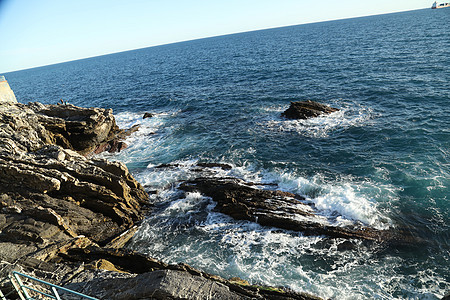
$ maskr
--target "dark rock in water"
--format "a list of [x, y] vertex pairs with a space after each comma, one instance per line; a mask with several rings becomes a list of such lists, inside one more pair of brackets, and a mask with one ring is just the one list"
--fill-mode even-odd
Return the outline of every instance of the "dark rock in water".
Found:
[[332, 225], [325, 217], [319, 215], [313, 207], [304, 202], [301, 196], [286, 192], [275, 190], [263, 190], [256, 188], [237, 178], [199, 178], [185, 182], [180, 185], [179, 189], [189, 192], [197, 191], [212, 198], [217, 203], [216, 208], [219, 212], [226, 214], [236, 219], [253, 221], [262, 225], [301, 232], [307, 235], [323, 235], [336, 238], [358, 239], [379, 242], [388, 242], [396, 244], [405, 244], [414, 242], [411, 236], [403, 233], [384, 230], [379, 230], [358, 224], [351, 226], [341, 227]]
[[[201, 171], [207, 168], [219, 168], [223, 170], [227, 171], [232, 169], [232, 166], [228, 164], [222, 163], [202, 163], [200, 162], [193, 165], [199, 168], [195, 168], [191, 170], [194, 171]], [[165, 169], [178, 168], [182, 166], [181, 164], [173, 163], [169, 164], [161, 164], [154, 167], [156, 169]]]
[[232, 168], [232, 166], [228, 164], [220, 163], [197, 163], [197, 166], [204, 168], [220, 168], [224, 170], [231, 170]]
[[290, 106], [287, 110], [282, 113], [282, 117], [283, 116], [290, 119], [307, 119], [317, 117], [324, 114], [329, 114], [333, 112], [339, 111], [339, 109], [335, 108], [316, 102], [309, 100], [305, 101], [291, 102]]
[[151, 118], [155, 115], [154, 114], [147, 112], [143, 115], [143, 119], [150, 118]]

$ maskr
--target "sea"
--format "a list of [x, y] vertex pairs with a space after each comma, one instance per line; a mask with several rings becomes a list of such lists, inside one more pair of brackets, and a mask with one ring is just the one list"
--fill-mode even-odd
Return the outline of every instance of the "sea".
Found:
[[[198, 269], [227, 278], [238, 277], [256, 285], [282, 286], [330, 299], [439, 299], [450, 292], [450, 35], [449, 27], [450, 9], [426, 9], [398, 13], [324, 22], [233, 34], [147, 48], [8, 73], [4, 74], [20, 103], [37, 102], [54, 105], [62, 99], [77, 106], [112, 108], [120, 127], [127, 128], [139, 123], [140, 129], [125, 141], [130, 146], [118, 154], [100, 154], [105, 158], [124, 162], [149, 193], [153, 208], [128, 247], [168, 263], [186, 263]], [[267, 188], [300, 194], [312, 202], [323, 216], [346, 221], [357, 221], [377, 229], [406, 230], [425, 242], [405, 246], [391, 247], [352, 241], [353, 247], [339, 247], [345, 241], [262, 226], [249, 221], [237, 221], [214, 210], [214, 200], [199, 193], [183, 193], [177, 188], [181, 181], [201, 176], [234, 177], [262, 184]], [[338, 112], [308, 120], [288, 120], [280, 116], [291, 102], [310, 99], [338, 108]], [[224, 163], [233, 166], [231, 170], [213, 168], [199, 175], [194, 169], [198, 162]], [[144, 112], [151, 112], [154, 117], [142, 119]]]

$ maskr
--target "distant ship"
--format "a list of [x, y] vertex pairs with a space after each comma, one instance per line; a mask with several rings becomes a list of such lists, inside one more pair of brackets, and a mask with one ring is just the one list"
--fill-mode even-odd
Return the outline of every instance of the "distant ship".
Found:
[[443, 3], [437, 4], [437, 2], [435, 1], [432, 6], [431, 8], [434, 9], [442, 8], [446, 7], [450, 7], [450, 3]]

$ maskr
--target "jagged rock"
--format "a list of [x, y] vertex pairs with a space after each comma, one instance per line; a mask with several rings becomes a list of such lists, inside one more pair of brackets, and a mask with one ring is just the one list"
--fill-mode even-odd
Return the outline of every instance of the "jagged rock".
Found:
[[77, 289], [89, 294], [95, 293], [102, 299], [120, 300], [137, 299], [215, 299], [219, 300], [244, 299], [251, 299], [251, 298], [232, 292], [226, 285], [197, 276], [194, 276], [182, 271], [164, 270], [160, 270], [142, 274], [129, 278], [117, 278], [95, 279], [89, 282], [89, 285], [80, 286], [80, 288], [76, 285], [72, 285], [74, 289]]
[[[126, 232], [142, 219], [148, 209], [148, 196], [141, 185], [132, 177], [125, 165], [119, 162], [111, 162], [101, 159], [90, 159], [82, 155], [106, 141], [113, 135], [122, 137], [127, 132], [117, 128], [111, 110], [92, 108], [85, 109], [70, 105], [43, 105], [39, 103], [32, 103], [25, 105], [18, 103], [8, 103], [0, 105], [0, 189], [2, 193], [0, 197], [0, 244], [3, 249], [17, 249], [16, 256], [0, 250], [0, 259], [9, 260], [29, 255], [55, 245], [68, 242], [82, 234], [93, 244], [105, 245], [113, 241], [116, 246], [124, 245], [127, 241], [123, 238], [117, 239], [122, 233]], [[51, 255], [47, 254], [45, 259], [50, 259]], [[132, 235], [125, 235], [129, 239]]]
[[197, 191], [212, 198], [217, 203], [216, 208], [219, 212], [226, 214], [236, 219], [253, 221], [262, 225], [301, 232], [307, 235], [323, 235], [335, 238], [360, 239], [369, 241], [386, 242], [397, 244], [405, 244], [417, 242], [410, 234], [385, 230], [379, 230], [356, 223], [352, 226], [341, 227], [332, 225], [327, 218], [319, 215], [313, 206], [308, 204], [303, 197], [291, 193], [275, 190], [264, 190], [255, 188], [253, 183], [248, 184], [242, 180], [235, 178], [198, 178], [184, 182], [180, 185], [179, 189], [189, 192]]
[[[17, 216], [4, 224], [0, 239], [7, 237], [9, 232], [13, 237], [22, 232], [15, 227], [25, 228], [25, 232], [30, 232], [31, 228], [25, 226], [32, 218], [35, 222], [43, 221], [59, 228], [67, 237], [73, 237], [79, 234], [86, 235], [97, 243], [104, 244], [132, 226], [143, 218], [146, 210], [143, 205], [147, 203], [148, 196], [140, 184], [133, 179], [124, 165], [118, 162], [109, 162], [105, 160], [93, 159], [89, 160], [69, 150], [63, 149], [58, 146], [46, 146], [36, 152], [29, 153], [21, 159], [14, 159], [0, 155], [0, 188], [7, 197], [2, 202], [2, 211], [8, 211], [8, 217]], [[30, 240], [35, 234], [37, 241], [45, 237], [43, 230], [29, 235]], [[33, 230], [37, 230], [38, 226], [32, 226]], [[19, 234], [24, 237], [24, 233]], [[55, 237], [50, 240], [55, 241]]]
[[151, 118], [155, 115], [154, 114], [147, 112], [145, 114], [144, 112], [143, 119], [149, 118]]
[[287, 110], [282, 113], [282, 117], [283, 116], [289, 119], [307, 119], [315, 117], [325, 114], [329, 114], [333, 112], [339, 111], [339, 109], [335, 108], [316, 102], [309, 100], [305, 101], [291, 102], [290, 106]]
[[[26, 105], [18, 103], [10, 103], [5, 105], [0, 105], [0, 124], [2, 124], [0, 137], [5, 136], [16, 142], [16, 146], [22, 149], [25, 147], [28, 151], [34, 151], [47, 144], [51, 144], [58, 145], [66, 149], [74, 150], [83, 155], [87, 155], [94, 152], [99, 153], [101, 149], [112, 152], [124, 149], [126, 145], [120, 142], [124, 138], [137, 130], [139, 126], [135, 126], [127, 130], [118, 129], [111, 109], [91, 108], [82, 108], [70, 104], [66, 105], [45, 105], [38, 103], [30, 103]], [[1, 141], [6, 147], [11, 141]]]
[[281, 288], [277, 289], [251, 285], [235, 278], [229, 280], [199, 271], [185, 264], [169, 265], [132, 251], [118, 250], [113, 251], [96, 247], [89, 247], [84, 249], [70, 249], [66, 255], [69, 259], [87, 262], [92, 266], [108, 269], [116, 269], [127, 274], [139, 274], [137, 275], [120, 275], [116, 277], [110, 275], [105, 278], [100, 276], [87, 280], [83, 274], [80, 279], [74, 278], [71, 284], [65, 286], [89, 294], [95, 295], [103, 299], [232, 299], [302, 299], [306, 300], [321, 299], [310, 295], [289, 291]]
[[115, 130], [114, 132], [108, 140], [99, 144], [94, 150], [93, 153], [96, 154], [107, 151], [111, 153], [118, 152], [122, 151], [128, 147], [128, 145], [122, 141], [124, 139], [139, 129], [140, 125], [135, 125], [130, 128], [125, 130], [121, 129]]

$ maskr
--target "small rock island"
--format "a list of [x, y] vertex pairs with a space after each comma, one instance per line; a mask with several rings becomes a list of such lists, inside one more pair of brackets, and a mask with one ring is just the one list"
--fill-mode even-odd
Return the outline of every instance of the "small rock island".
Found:
[[282, 116], [291, 119], [307, 119], [317, 117], [321, 115], [325, 115], [334, 112], [339, 111], [339, 109], [335, 108], [310, 100], [303, 101], [291, 102], [290, 106], [287, 110], [282, 113]]

